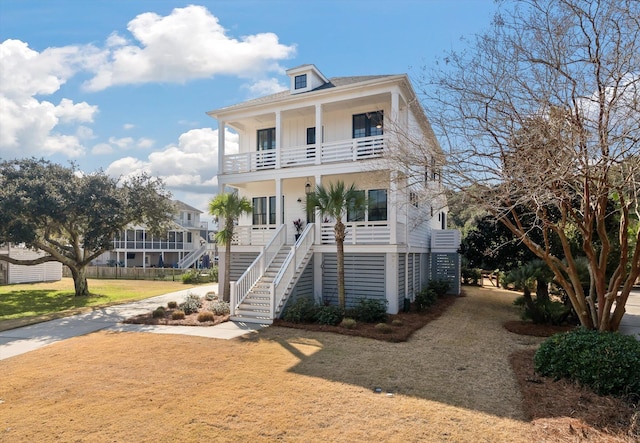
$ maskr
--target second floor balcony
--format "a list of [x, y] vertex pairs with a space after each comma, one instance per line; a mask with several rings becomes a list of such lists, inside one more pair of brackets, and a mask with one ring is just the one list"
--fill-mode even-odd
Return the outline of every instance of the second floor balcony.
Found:
[[287, 168], [303, 166], [318, 165], [340, 162], [355, 162], [380, 157], [388, 146], [384, 135], [367, 137], [289, 147], [278, 149], [246, 152], [224, 156], [224, 161], [222, 167], [222, 174], [236, 174], [263, 170]]

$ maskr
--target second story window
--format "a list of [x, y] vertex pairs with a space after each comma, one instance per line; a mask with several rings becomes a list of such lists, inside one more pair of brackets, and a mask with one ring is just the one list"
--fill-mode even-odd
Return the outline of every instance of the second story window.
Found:
[[295, 76], [294, 81], [294, 89], [303, 89], [307, 87], [307, 76], [308, 75], [304, 74], [303, 75], [299, 75]]
[[373, 112], [353, 115], [353, 138], [357, 138], [381, 135], [383, 134], [383, 110]]
[[276, 143], [275, 128], [269, 128], [265, 129], [261, 129], [257, 131], [257, 150], [260, 151], [267, 150], [271, 150], [276, 148]]

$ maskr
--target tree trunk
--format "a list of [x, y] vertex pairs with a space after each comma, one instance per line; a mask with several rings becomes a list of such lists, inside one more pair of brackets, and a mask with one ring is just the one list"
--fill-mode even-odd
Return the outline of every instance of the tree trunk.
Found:
[[230, 303], [230, 266], [231, 244], [231, 239], [225, 244], [225, 255], [224, 278], [223, 297], [223, 301]]
[[549, 301], [549, 297], [548, 282], [543, 278], [537, 278], [536, 281], [536, 297], [540, 300], [542, 300]]
[[345, 293], [344, 257], [344, 249], [345, 227], [341, 220], [337, 220], [335, 227], [335, 232], [337, 252], [337, 265], [338, 287], [338, 296], [339, 306], [344, 310], [346, 306]]
[[86, 266], [79, 267], [69, 267], [71, 271], [74, 282], [75, 294], [76, 297], [81, 296], [88, 296], [89, 292], [88, 287], [86, 275]]

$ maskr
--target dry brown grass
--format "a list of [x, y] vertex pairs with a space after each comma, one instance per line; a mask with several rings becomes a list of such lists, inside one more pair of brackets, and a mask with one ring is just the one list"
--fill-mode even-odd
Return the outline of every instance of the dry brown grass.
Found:
[[[350, 441], [420, 441], [493, 442], [562, 441], [544, 424], [529, 424], [508, 356], [514, 351], [532, 349], [542, 339], [511, 334], [502, 327], [503, 322], [517, 318], [510, 304], [514, 295], [496, 290], [474, 289], [450, 307], [446, 314], [428, 324], [403, 343], [392, 343], [325, 332], [272, 327], [252, 335], [230, 341], [175, 335], [100, 332], [62, 342], [0, 362], [0, 440], [12, 441], [253, 441]], [[373, 393], [376, 387], [383, 389], [381, 394]]]

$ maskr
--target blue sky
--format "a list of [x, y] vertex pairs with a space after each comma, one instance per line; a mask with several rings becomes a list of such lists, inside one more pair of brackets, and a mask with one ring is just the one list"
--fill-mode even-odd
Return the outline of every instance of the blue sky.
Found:
[[163, 178], [174, 196], [206, 212], [208, 200], [217, 192], [217, 124], [204, 112], [277, 91], [287, 86], [286, 69], [311, 62], [327, 77], [339, 76], [407, 73], [414, 78], [446, 50], [464, 48], [470, 38], [489, 26], [496, 6], [489, 0], [296, 0], [227, 0], [191, 2], [160, 0], [0, 0], [0, 159], [36, 156], [64, 164], [74, 160], [85, 173], [102, 169], [115, 177], [143, 171]]

